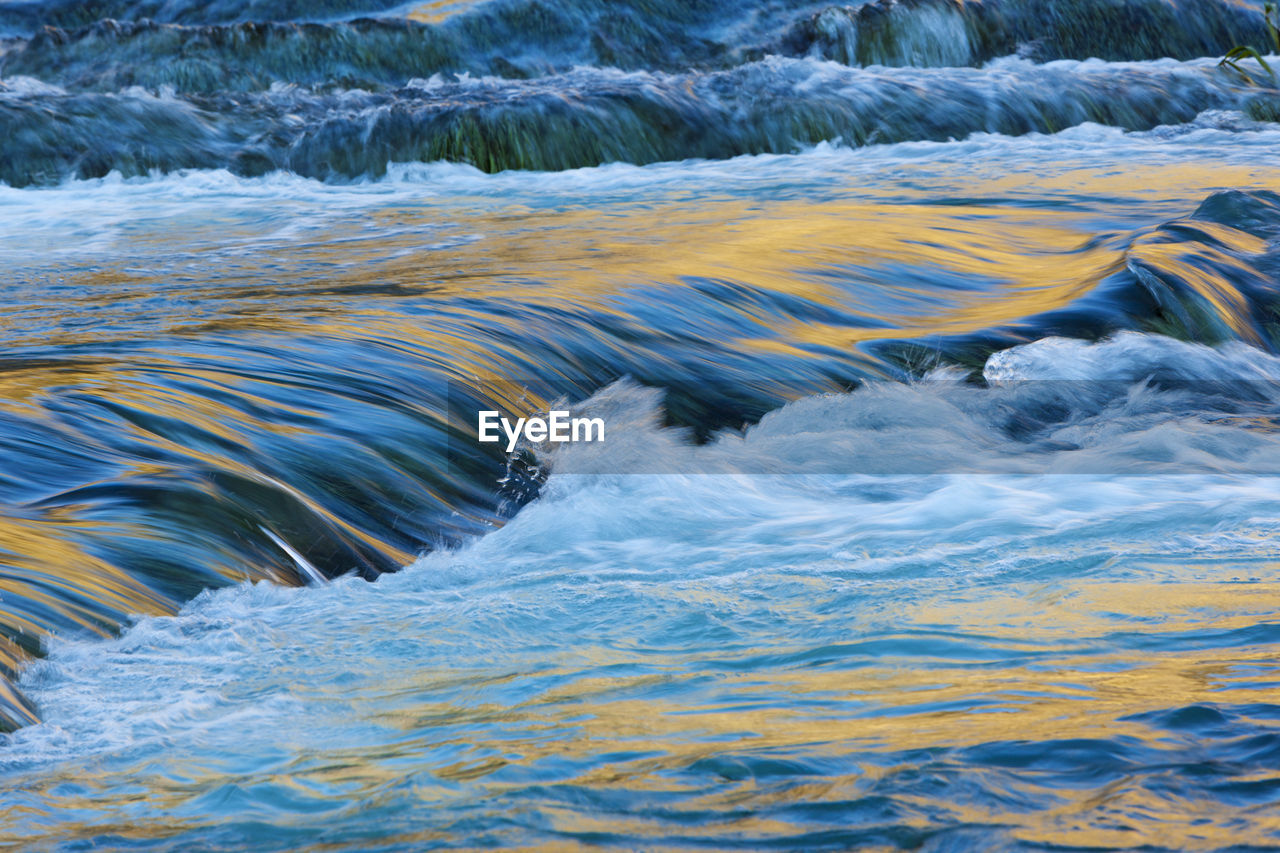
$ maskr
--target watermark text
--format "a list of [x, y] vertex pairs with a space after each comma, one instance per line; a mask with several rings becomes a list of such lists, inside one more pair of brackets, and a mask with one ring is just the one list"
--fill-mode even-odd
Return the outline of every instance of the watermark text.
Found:
[[514, 424], [497, 410], [483, 410], [478, 413], [478, 441], [485, 443], [500, 442], [504, 434], [507, 440], [507, 453], [513, 452], [522, 437], [530, 443], [555, 442], [603, 442], [605, 438], [605, 425], [602, 418], [571, 417], [571, 412], [564, 410], [551, 410], [546, 417], [517, 418]]

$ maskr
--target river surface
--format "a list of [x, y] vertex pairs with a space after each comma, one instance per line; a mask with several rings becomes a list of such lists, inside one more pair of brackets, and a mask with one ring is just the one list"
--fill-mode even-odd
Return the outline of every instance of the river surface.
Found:
[[[849, 7], [802, 0], [396, 2], [392, 0], [5, 0], [0, 3], [0, 734], [0, 845], [17, 849], [267, 850], [378, 849], [1247, 850], [1280, 848], [1280, 123], [1280, 93], [1251, 59], [1239, 75], [1216, 60], [1238, 42], [1268, 48], [1261, 5], [1220, 0], [906, 0]], [[475, 441], [478, 410], [530, 415], [560, 404], [606, 420], [605, 443], [506, 448]]]

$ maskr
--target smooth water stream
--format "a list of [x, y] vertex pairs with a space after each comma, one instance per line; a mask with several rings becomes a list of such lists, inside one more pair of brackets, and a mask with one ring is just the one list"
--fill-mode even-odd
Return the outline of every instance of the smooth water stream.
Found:
[[[1280, 846], [1280, 620], [1280, 132], [1275, 91], [1216, 66], [1233, 43], [1265, 38], [1258, 7], [1208, 0], [943, 3], [555, 3], [23, 2], [0, 7], [0, 492], [0, 759], [0, 843], [23, 849], [391, 849], [525, 847], [556, 849], [1259, 849]], [[534, 412], [557, 400], [608, 416], [607, 443], [508, 454], [473, 440], [479, 408]]]

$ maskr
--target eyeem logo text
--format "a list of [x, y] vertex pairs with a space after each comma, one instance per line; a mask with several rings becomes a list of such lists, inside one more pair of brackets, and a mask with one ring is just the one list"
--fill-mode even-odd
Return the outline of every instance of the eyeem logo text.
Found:
[[552, 442], [603, 442], [605, 425], [602, 418], [570, 418], [570, 412], [562, 410], [551, 410], [547, 418], [518, 418], [514, 425], [498, 411], [479, 411], [478, 432], [479, 441], [486, 443], [499, 442], [502, 437], [499, 430], [507, 437], [507, 452], [514, 452], [521, 436], [531, 443]]

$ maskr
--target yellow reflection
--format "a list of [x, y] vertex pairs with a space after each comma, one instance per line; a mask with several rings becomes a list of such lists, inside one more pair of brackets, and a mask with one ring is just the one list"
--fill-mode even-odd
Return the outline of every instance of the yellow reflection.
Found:
[[424, 3], [411, 10], [406, 17], [411, 20], [432, 24], [437, 24], [452, 16], [467, 11], [481, 0], [433, 0], [433, 2]]
[[[729, 344], [741, 352], [809, 354], [873, 339], [965, 333], [1070, 304], [1124, 262], [1114, 240], [1087, 244], [1093, 233], [1078, 211], [994, 204], [932, 205], [852, 186], [825, 199], [693, 198], [678, 192], [637, 205], [539, 210], [456, 197], [441, 205], [391, 206], [372, 216], [401, 230], [354, 238], [339, 226], [307, 243], [253, 243], [249, 234], [231, 235], [257, 248], [228, 267], [217, 225], [202, 226], [206, 244], [181, 259], [202, 269], [177, 309], [155, 309], [144, 334], [209, 339], [273, 335], [300, 341], [378, 341], [463, 380], [521, 373], [531, 315], [556, 316], [585, 327], [594, 314], [634, 323], [628, 303], [644, 287], [663, 286], [698, 317], [696, 279], [727, 283], [754, 297], [732, 302], [742, 332]], [[836, 802], [860, 796], [889, 771], [873, 765], [781, 792], [743, 780], [713, 793], [691, 790], [676, 776], [697, 760], [727, 752], [770, 749], [813, 756], [890, 755], [922, 747], [955, 748], [1001, 741], [1128, 737], [1154, 743], [1153, 731], [1122, 716], [1193, 704], [1277, 701], [1275, 690], [1250, 684], [1241, 667], [1275, 671], [1274, 649], [1149, 652], [1076, 650], [991, 669], [908, 659], [718, 677], [723, 698], [694, 706], [658, 697], [656, 688], [692, 681], [699, 661], [673, 658], [662, 675], [586, 679], [565, 668], [570, 683], [516, 706], [351, 699], [365, 717], [413, 739], [413, 749], [452, 743], [465, 753], [435, 768], [441, 789], [502, 793], [501, 769], [575, 757], [589, 767], [566, 782], [591, 787], [688, 793], [684, 807], [735, 815], [732, 830], [766, 837], [794, 829], [767, 816], [768, 807], [785, 801]], [[1080, 582], [1043, 589], [1024, 586], [971, 601], [928, 600], [901, 613], [903, 626], [945, 625], [999, 639], [1012, 657], [1078, 638], [1099, 638], [1123, 624], [1153, 636], [1183, 630], [1233, 630], [1273, 617], [1280, 589], [1274, 584]], [[300, 439], [313, 412], [300, 404], [284, 407], [245, 388], [253, 365], [186, 363], [180, 348], [134, 350], [133, 359], [32, 363], [0, 370], [0, 410], [51, 423], [45, 406], [70, 390], [148, 417], [189, 425], [220, 441], [236, 443], [257, 432]], [[67, 542], [62, 526], [83, 523], [66, 514], [43, 522], [0, 517], [0, 537], [12, 573], [0, 579], [0, 626], [14, 636], [43, 636], [57, 620], [104, 633], [103, 616], [170, 612], [173, 607], [138, 580]], [[952, 806], [956, 820], [999, 822], [1030, 843], [1129, 845], [1133, 836], [1099, 827], [1097, 817], [1109, 809], [1146, 811], [1162, 834], [1151, 842], [1184, 849], [1274, 840], [1280, 816], [1242, 810], [1229, 838], [1220, 805], [1163, 802], [1125, 786], [1071, 795], [1061, 808], [1028, 814]], [[133, 272], [134, 260], [69, 274], [80, 288], [36, 317], [17, 311], [0, 318], [0, 328], [10, 346], [64, 347], [138, 338], [137, 312], [172, 283], [173, 262], [159, 256], [151, 273]], [[1275, 169], [1130, 165], [1123, 174], [1073, 170], [1042, 176], [976, 176], [963, 190], [976, 199], [1055, 191], [1088, 198], [1149, 193], [1169, 201], [1171, 218], [1218, 186], [1275, 184]], [[332, 783], [372, 797], [403, 778], [402, 754], [331, 749], [328, 761], [257, 781]], [[1134, 251], [1185, 278], [1232, 323], [1244, 307], [1230, 284], [1186, 262], [1176, 245], [1144, 239]], [[165, 452], [255, 480], [263, 475], [211, 448], [167, 439], [140, 423], [119, 425]], [[211, 771], [192, 770], [190, 781], [139, 792], [136, 800], [163, 813], [179, 809], [195, 790], [228, 781]], [[114, 832], [125, 838], [166, 837], [181, 825], [130, 821], [129, 825], [65, 825], [60, 834]], [[768, 296], [795, 298], [847, 315], [838, 322], [772, 313]], [[517, 385], [489, 386], [490, 397], [515, 412], [543, 408]], [[528, 724], [543, 734], [477, 743], [494, 721]], [[615, 815], [611, 829], [657, 840], [671, 827]], [[404, 673], [404, 694], [426, 694], [451, 673]], [[565, 829], [596, 829], [600, 822], [575, 810], [550, 810], [548, 817]], [[0, 668], [17, 669], [27, 655], [18, 644], [0, 640]], [[436, 21], [466, 4], [429, 2], [410, 16]], [[385, 550], [385, 546], [309, 502], [308, 507], [348, 534]], [[591, 757], [639, 749], [658, 756], [600, 764]], [[1234, 252], [1256, 252], [1258, 242], [1216, 229]], [[295, 415], [293, 425], [252, 414], [250, 403]], [[468, 731], [453, 741], [431, 735], [445, 721]], [[190, 383], [182, 392], [155, 383], [157, 370]], [[58, 799], [67, 809], [95, 809], [91, 795]], [[0, 827], [27, 822], [23, 806], [10, 806]], [[598, 663], [638, 663], [617, 651], [600, 651]], [[945, 198], [945, 181], [922, 174], [921, 184]], [[707, 838], [726, 831], [724, 824], [687, 828]], [[83, 594], [93, 607], [52, 594], [58, 588]], [[939, 276], [987, 286], [938, 288]], [[1215, 249], [1212, 260], [1230, 270], [1235, 260]], [[152, 236], [158, 252], [173, 240], [164, 232]], [[90, 772], [78, 781], [108, 787]]]
[[[551, 779], [564, 790], [615, 791], [632, 797], [663, 793], [664, 810], [691, 816], [678, 822], [680, 835], [712, 844], [727, 838], [784, 839], [813, 827], [781, 816], [777, 809], [792, 804], [840, 806], [879, 793], [877, 786], [903, 769], [901, 754], [924, 748], [950, 750], [993, 743], [1045, 744], [1059, 740], [1124, 738], [1160, 750], [1170, 735], [1122, 717], [1201, 703], [1243, 704], [1277, 699], [1276, 692], [1251, 687], [1235, 670], [1242, 666], [1278, 669], [1267, 647], [1188, 652], [1066, 653], [1050, 662], [995, 668], [886, 660], [851, 669], [804, 668], [721, 674], [711, 691], [695, 660], [672, 659], [666, 675], [584, 677], [572, 668], [544, 674], [564, 683], [516, 706], [493, 703], [433, 703], [423, 697], [461, 683], [454, 672], [403, 672], [402, 695], [419, 697], [410, 706], [394, 709], [394, 695], [343, 697], [357, 715], [405, 734], [378, 747], [308, 747], [290, 767], [230, 777], [174, 754], [163, 781], [135, 794], [135, 807], [163, 813], [182, 808], [191, 795], [227, 784], [277, 786], [336, 804], [357, 799], [376, 803], [402, 788], [406, 773], [416, 774], [423, 809], [470, 805], [525, 786], [501, 780], [502, 769], [551, 765], [567, 769]], [[1030, 843], [1113, 846], [1142, 842], [1200, 851], [1230, 842], [1262, 844], [1280, 828], [1280, 816], [1256, 809], [1160, 797], [1130, 779], [1102, 788], [1067, 789], [1032, 769], [1014, 775], [1021, 792], [1044, 807], [1031, 810], [978, 806], [947, 785], [922, 795], [895, 788], [896, 824], [928, 829], [939, 820], [1004, 826], [1013, 838]], [[529, 803], [557, 831], [577, 833], [606, 831], [657, 844], [674, 831], [671, 816], [598, 815], [593, 807], [534, 800]], [[824, 769], [778, 781], [689, 769], [702, 759], [769, 754]], [[1156, 584], [1094, 589], [1094, 604], [1156, 596], [1148, 605], [1154, 612], [1168, 591], [1175, 606], [1200, 599]], [[116, 776], [76, 775], [92, 793], [59, 795], [56, 806], [69, 814], [95, 813], [94, 787], [110, 790]], [[963, 774], [976, 785], [990, 769], [943, 753], [935, 756], [934, 774]], [[200, 825], [154, 822], [119, 830], [126, 838], [163, 838]], [[653, 697], [674, 685], [717, 699], [699, 704]], [[100, 823], [59, 824], [59, 837], [89, 837], [105, 831]], [[394, 836], [406, 841], [462, 840], [439, 828]], [[1121, 814], [1138, 827], [1141, 836], [1108, 827], [1107, 817]], [[652, 663], [601, 650], [600, 663]], [[20, 827], [18, 806], [0, 813], [0, 826]], [[936, 613], [926, 608], [905, 615], [904, 624]], [[474, 690], [516, 677], [474, 682]], [[1025, 609], [1016, 596], [1008, 597], [1016, 613]], [[982, 628], [990, 612], [968, 623]], [[599, 759], [642, 752], [644, 757]]]

